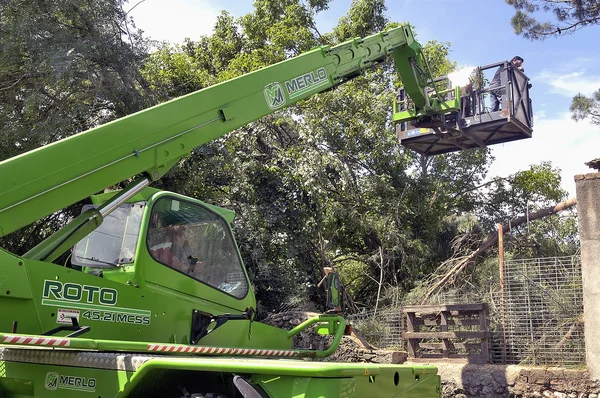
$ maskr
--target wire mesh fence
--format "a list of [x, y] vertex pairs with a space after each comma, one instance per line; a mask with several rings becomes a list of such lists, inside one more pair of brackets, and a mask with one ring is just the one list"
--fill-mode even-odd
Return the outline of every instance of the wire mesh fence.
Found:
[[[503, 289], [495, 288], [496, 293], [482, 297], [472, 290], [454, 289], [441, 292], [428, 304], [465, 304], [481, 302], [487, 302], [490, 310], [489, 321], [491, 358], [493, 363], [572, 366], [585, 363], [585, 350], [583, 328], [583, 298], [581, 272], [581, 261], [579, 256], [511, 260], [504, 262]], [[402, 338], [405, 327], [401, 307], [396, 306], [379, 310], [376, 314], [369, 312], [350, 316], [353, 327], [375, 346], [382, 348], [406, 348], [405, 343]]]
[[379, 348], [387, 348], [404, 349], [402, 334], [405, 329], [401, 308], [397, 307], [388, 307], [375, 313], [372, 311], [352, 315], [347, 317], [355, 329], [359, 331], [364, 338], [371, 344]]
[[506, 261], [504, 269], [504, 289], [495, 295], [497, 303], [495, 316], [498, 322], [495, 328], [495, 339], [497, 343], [493, 345], [493, 357], [497, 362], [514, 363], [576, 365], [585, 362], [585, 350], [583, 328], [583, 299], [580, 256], [547, 258], [525, 259]]

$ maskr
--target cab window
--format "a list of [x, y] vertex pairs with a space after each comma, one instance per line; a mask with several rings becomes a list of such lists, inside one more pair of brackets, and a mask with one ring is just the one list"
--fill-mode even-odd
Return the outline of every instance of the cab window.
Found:
[[[117, 266], [121, 264], [129, 264], [134, 262], [143, 211], [146, 202], [140, 202], [131, 204], [124, 204], [105, 217], [101, 225], [82, 240], [75, 245], [71, 262], [75, 265], [93, 268], [108, 268]], [[89, 209], [98, 206], [86, 205], [82, 211], [84, 212]]]
[[156, 201], [152, 209], [147, 237], [147, 247], [152, 257], [159, 262], [204, 283], [238, 298], [242, 298], [246, 296], [248, 289], [248, 283], [235, 245], [228, 226], [224, 220], [211, 211], [197, 204], [166, 197]]

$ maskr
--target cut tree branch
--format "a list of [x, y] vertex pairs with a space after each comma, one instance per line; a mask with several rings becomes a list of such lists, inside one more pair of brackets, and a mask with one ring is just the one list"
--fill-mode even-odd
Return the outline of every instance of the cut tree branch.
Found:
[[[493, 231], [487, 238], [477, 249], [466, 256], [460, 258], [454, 266], [442, 276], [439, 280], [429, 287], [422, 297], [421, 304], [425, 304], [431, 296], [435, 294], [450, 281], [454, 280], [459, 273], [463, 270], [479, 256], [497, 244], [498, 240], [498, 233]], [[532, 221], [554, 214], [575, 206], [577, 202], [575, 197], [554, 206], [548, 207], [535, 212], [512, 219], [507, 224], [503, 224], [503, 233], [505, 234], [515, 228], [526, 222], [527, 220]]]

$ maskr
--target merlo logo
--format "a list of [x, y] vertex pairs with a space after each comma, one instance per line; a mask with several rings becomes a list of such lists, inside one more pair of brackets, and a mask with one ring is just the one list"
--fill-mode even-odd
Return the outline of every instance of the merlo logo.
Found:
[[286, 104], [286, 100], [284, 94], [282, 85], [278, 82], [273, 82], [264, 87], [264, 92], [265, 98], [269, 107], [272, 109], [276, 109], [281, 107]]
[[48, 390], [57, 390], [59, 377], [58, 373], [52, 372], [48, 372], [45, 379], [45, 388]]

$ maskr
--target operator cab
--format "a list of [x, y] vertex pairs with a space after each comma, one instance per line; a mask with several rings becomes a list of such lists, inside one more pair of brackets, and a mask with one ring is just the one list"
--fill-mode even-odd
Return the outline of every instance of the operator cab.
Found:
[[[148, 283], [200, 298], [226, 296], [217, 300], [234, 302], [248, 297], [249, 282], [229, 225], [234, 216], [234, 212], [175, 194], [147, 188], [141, 193], [145, 200], [136, 195], [130, 203], [122, 204], [114, 211], [105, 217], [102, 224], [74, 247], [71, 262], [87, 273], [130, 284]], [[99, 203], [83, 208], [96, 207], [111, 193], [100, 195], [93, 200]]]
[[[531, 137], [533, 124], [532, 105], [529, 93], [530, 84], [527, 76], [508, 61], [504, 61], [477, 68], [475, 72], [481, 84], [475, 84], [472, 93], [462, 98], [457, 98], [461, 92], [452, 86], [448, 77], [437, 78], [434, 83], [446, 104], [456, 104], [448, 107], [449, 111], [402, 122], [397, 124], [397, 135], [402, 145], [424, 155], [433, 155], [492, 145]], [[398, 102], [395, 108], [401, 111], [410, 110], [411, 105], [401, 87], [398, 97]], [[500, 85], [492, 87], [488, 84], [500, 67]], [[499, 110], [494, 111], [492, 107], [492, 96], [501, 99]], [[466, 100], [469, 107], [464, 106]]]

